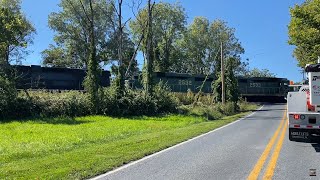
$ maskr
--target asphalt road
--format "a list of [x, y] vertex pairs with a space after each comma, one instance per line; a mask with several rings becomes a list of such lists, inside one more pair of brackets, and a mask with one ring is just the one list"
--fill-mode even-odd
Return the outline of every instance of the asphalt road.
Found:
[[[320, 145], [314, 144], [290, 142], [288, 138], [287, 122], [284, 116], [285, 112], [285, 104], [268, 104], [251, 116], [213, 132], [207, 134], [201, 137], [169, 149], [125, 166], [103, 175], [97, 177], [96, 179], [125, 180], [146, 180], [197, 179], [201, 180], [210, 179], [261, 179], [265, 178], [282, 179], [320, 179]], [[316, 169], [318, 176], [309, 176], [310, 169]]]

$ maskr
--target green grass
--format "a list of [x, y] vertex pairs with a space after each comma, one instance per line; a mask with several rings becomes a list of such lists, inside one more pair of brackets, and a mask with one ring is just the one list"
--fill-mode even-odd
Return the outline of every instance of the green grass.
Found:
[[222, 126], [248, 114], [242, 113], [237, 115], [226, 117], [220, 120], [208, 121], [204, 118], [189, 116], [172, 115], [161, 117], [139, 117], [132, 119], [97, 116], [85, 117], [70, 119], [59, 118], [43, 120], [35, 120], [15, 121], [0, 123], [0, 179], [83, 179], [106, 172], [127, 163], [166, 148], [190, 138]]

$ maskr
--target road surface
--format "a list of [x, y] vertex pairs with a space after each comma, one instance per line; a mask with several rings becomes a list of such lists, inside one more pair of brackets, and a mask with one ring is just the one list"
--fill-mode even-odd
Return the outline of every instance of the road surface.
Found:
[[[288, 135], [287, 124], [285, 114], [285, 104], [269, 104], [249, 117], [190, 141], [130, 164], [95, 178], [95, 179], [122, 180], [174, 180], [178, 179], [189, 180], [236, 179], [320, 179], [320, 146], [316, 144], [289, 142]], [[310, 176], [310, 169], [315, 169], [316, 176]]]

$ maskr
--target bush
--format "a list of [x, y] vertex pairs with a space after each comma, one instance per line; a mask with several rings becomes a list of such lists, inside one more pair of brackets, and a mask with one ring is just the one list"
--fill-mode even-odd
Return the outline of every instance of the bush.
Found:
[[102, 114], [116, 116], [128, 116], [132, 115], [136, 116], [143, 115], [157, 115], [163, 113], [172, 113], [177, 111], [178, 102], [176, 98], [171, 94], [169, 90], [164, 84], [161, 83], [155, 87], [154, 96], [152, 97], [148, 96], [142, 91], [135, 91], [127, 89], [124, 96], [118, 97], [115, 88], [105, 88], [103, 91], [103, 95], [102, 102], [103, 106], [101, 110]]
[[212, 105], [213, 101], [213, 95], [209, 93], [205, 94], [206, 93], [199, 93], [201, 94], [194, 93], [189, 89], [187, 93], [174, 93], [175, 96], [182, 105], [188, 105], [192, 104], [195, 100], [197, 95], [198, 95], [198, 101], [196, 101], [206, 105]]
[[236, 113], [238, 109], [237, 103], [233, 102], [226, 102], [225, 105], [221, 105], [222, 112], [224, 115], [228, 115], [227, 116], [236, 114]]
[[14, 85], [12, 81], [11, 81], [7, 78], [0, 75], [0, 119], [2, 119], [10, 115], [10, 111], [13, 110], [13, 107], [15, 103], [17, 95], [17, 92]]
[[241, 99], [240, 100], [238, 104], [239, 104], [239, 111], [242, 112], [255, 110], [257, 108], [257, 104], [250, 103], [245, 100]]
[[163, 84], [162, 80], [156, 87], [155, 85], [154, 93], [154, 97], [158, 112], [159, 113], [168, 113], [168, 112], [172, 113], [177, 112], [178, 102], [179, 102], [177, 98], [170, 92], [170, 90], [167, 85]]
[[181, 114], [185, 114], [194, 116], [205, 117], [208, 119], [206, 120], [214, 120], [219, 119], [223, 117], [223, 114], [215, 109], [211, 106], [201, 105], [203, 104], [199, 104], [195, 106], [189, 105], [184, 105], [179, 107], [179, 111]]
[[87, 95], [80, 92], [73, 91], [60, 93], [52, 93], [41, 91], [35, 92], [28, 92], [28, 94], [22, 92], [9, 104], [4, 107], [6, 113], [1, 113], [0, 119], [11, 118], [41, 117], [51, 117], [66, 116], [71, 117], [89, 115], [91, 114], [89, 104], [89, 100]]
[[[155, 86], [153, 97], [148, 96], [142, 91], [126, 89], [125, 94], [120, 97], [115, 88], [104, 88], [99, 90], [99, 109], [98, 114], [116, 116], [130, 116], [153, 115], [157, 115], [167, 113], [175, 113], [179, 111], [179, 113], [197, 116], [207, 117], [208, 120], [218, 119], [226, 115], [232, 115], [239, 111], [237, 110], [245, 111], [254, 109], [255, 106], [244, 101], [239, 101], [239, 106], [235, 103], [228, 102], [223, 106], [220, 104], [216, 104], [212, 105], [212, 95], [201, 95], [198, 102], [193, 107], [193, 102], [195, 94], [190, 91], [186, 94], [178, 93], [171, 93], [168, 87], [165, 84], [161, 83]], [[90, 104], [89, 95], [85, 93], [74, 91], [66, 91], [59, 93], [54, 93], [43, 91], [32, 91], [16, 93], [14, 86], [7, 80], [3, 78], [0, 81], [0, 119], [9, 118], [44, 117], [52, 117], [65, 116], [70, 117], [91, 115], [94, 113], [90, 108]], [[179, 107], [179, 104], [186, 104], [189, 103], [189, 105], [183, 105]]]
[[193, 103], [194, 102], [195, 94], [189, 89], [188, 88], [187, 94], [183, 93], [173, 93], [176, 98], [179, 102], [180, 104], [185, 105], [189, 105]]
[[67, 116], [71, 117], [87, 115], [91, 114], [90, 109], [90, 102], [87, 94], [75, 91], [66, 92], [58, 93], [51, 93], [42, 91], [38, 92], [29, 92], [30, 100], [26, 95], [22, 95], [20, 98], [25, 101], [27, 101], [28, 107], [31, 116], [52, 117], [63, 116]]
[[139, 115], [153, 115], [157, 112], [157, 108], [155, 103], [153, 99], [151, 97], [145, 96], [145, 94], [141, 91], [134, 91], [127, 89], [125, 95], [119, 98], [117, 95], [116, 91], [112, 88], [105, 88], [103, 91], [102, 105], [101, 110], [102, 114], [107, 115], [118, 116]]

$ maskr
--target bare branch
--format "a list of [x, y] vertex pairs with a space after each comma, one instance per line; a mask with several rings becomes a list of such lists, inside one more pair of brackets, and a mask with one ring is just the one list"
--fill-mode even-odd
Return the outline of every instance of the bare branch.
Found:
[[[82, 0], [79, 0], [80, 4], [81, 4], [81, 6], [88, 20], [91, 23], [91, 20], [89, 16], [87, 13], [84, 6], [82, 2]], [[94, 12], [92, 11], [92, 13]], [[90, 1], [91, 2], [91, 1]], [[90, 4], [91, 4], [91, 3]]]
[[[132, 0], [132, 6], [129, 5], [129, 7], [130, 7], [132, 12], [136, 19], [138, 19], [136, 13], [135, 14], [134, 9], [136, 2], [135, 4], [135, 0]], [[142, 4], [142, 0], [139, 0], [136, 10], [138, 12], [139, 12], [141, 4]]]
[[111, 5], [116, 13], [118, 16], [119, 14], [118, 9], [116, 7], [114, 3], [114, 0], [113, 2], [112, 0]]
[[136, 56], [138, 50], [139, 50], [141, 43], [144, 38], [144, 34], [142, 34], [142, 36], [140, 38], [138, 45], [135, 50], [133, 56], [132, 56], [126, 71], [125, 76], [126, 77], [130, 76], [129, 75], [129, 73], [130, 67], [131, 67], [134, 60]]
[[125, 24], [124, 22], [121, 28], [124, 28], [126, 25], [131, 19], [130, 17], [128, 20], [126, 20]]

